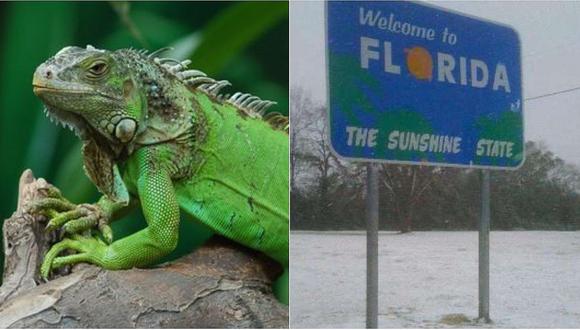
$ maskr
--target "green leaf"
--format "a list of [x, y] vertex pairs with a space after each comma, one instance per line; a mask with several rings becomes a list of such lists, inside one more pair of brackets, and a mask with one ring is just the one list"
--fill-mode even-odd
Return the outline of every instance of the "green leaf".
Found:
[[76, 203], [84, 203], [91, 200], [91, 197], [95, 196], [97, 191], [94, 185], [85, 174], [83, 168], [83, 163], [81, 153], [82, 142], [78, 141], [71, 147], [66, 155], [59, 165], [57, 171], [56, 177], [53, 184], [60, 189], [65, 197]]
[[134, 39], [138, 41], [144, 47], [149, 47], [147, 40], [143, 36], [143, 35], [130, 16], [130, 3], [127, 1], [113, 1], [109, 3], [119, 17], [119, 18], [128, 31], [130, 32]]
[[[151, 12], [140, 10], [135, 10], [131, 12], [131, 20], [134, 30], [139, 31], [139, 34], [144, 36], [143, 38], [147, 40], [146, 45], [151, 50], [155, 50], [159, 48], [167, 46], [168, 42], [184, 36], [189, 32], [188, 27], [181, 24], [180, 23]], [[121, 28], [105, 38], [102, 46], [107, 49], [113, 50], [121, 48], [127, 48], [130, 46], [140, 48], [144, 47], [143, 43], [138, 41], [132, 32], [126, 28]]]
[[[5, 188], [0, 191], [2, 201], [1, 212], [4, 218], [15, 207], [17, 183], [22, 170], [28, 167], [34, 169], [38, 166], [44, 172], [46, 168], [43, 163], [50, 162], [52, 155], [48, 152], [43, 159], [31, 156], [26, 160], [27, 154], [31, 155], [35, 150], [28, 151], [31, 145], [33, 149], [43, 141], [49, 145], [54, 144], [57, 135], [43, 127], [36, 128], [37, 117], [42, 116], [40, 109], [40, 101], [33, 95], [31, 83], [34, 70], [41, 63], [46, 60], [46, 54], [54, 53], [71, 42], [75, 24], [74, 8], [76, 4], [67, 2], [53, 3], [33, 3], [20, 2], [7, 4], [8, 10], [2, 36], [2, 60], [0, 67], [2, 74], [0, 78], [0, 135], [0, 148], [2, 152], [0, 168], [0, 180]], [[41, 26], [32, 22], [43, 22]]]
[[196, 67], [204, 71], [210, 75], [217, 73], [234, 57], [239, 55], [242, 51], [256, 40], [266, 31], [288, 15], [288, 2], [241, 2], [233, 5], [217, 16], [211, 22], [203, 31], [203, 39], [190, 58]]

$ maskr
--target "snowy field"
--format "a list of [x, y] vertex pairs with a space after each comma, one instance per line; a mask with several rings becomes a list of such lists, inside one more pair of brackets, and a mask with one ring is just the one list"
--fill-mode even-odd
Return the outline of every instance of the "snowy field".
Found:
[[[390, 232], [380, 233], [379, 241], [379, 327], [386, 328], [415, 327], [462, 327], [529, 328], [580, 328], [580, 232], [522, 231], [518, 232], [492, 232], [490, 239], [490, 312], [493, 323], [488, 325], [474, 323], [478, 313], [478, 232], [418, 232], [402, 235]], [[365, 326], [366, 237], [363, 232], [331, 233], [293, 231], [291, 238], [291, 328], [361, 328]]]

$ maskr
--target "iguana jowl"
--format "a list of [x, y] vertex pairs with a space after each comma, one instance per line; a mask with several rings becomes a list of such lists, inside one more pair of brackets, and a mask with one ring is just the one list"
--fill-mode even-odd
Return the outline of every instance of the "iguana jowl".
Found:
[[[41, 275], [46, 278], [51, 270], [69, 264], [88, 262], [109, 269], [122, 269], [150, 265], [173, 250], [177, 244], [180, 212], [186, 212], [219, 234], [264, 253], [278, 261], [286, 268], [288, 264], [288, 118], [276, 114], [263, 116], [263, 111], [273, 103], [248, 94], [236, 93], [232, 96], [220, 94], [222, 88], [230, 84], [226, 81], [215, 81], [199, 71], [186, 69], [189, 62], [159, 57], [161, 51], [150, 53], [128, 49], [107, 51], [89, 47], [66, 47], [37, 68], [33, 78], [34, 93], [44, 102], [48, 116], [74, 130], [83, 142], [84, 170], [103, 195], [96, 204], [73, 205], [55, 190], [46, 198], [30, 207], [50, 216], [49, 229], [62, 227], [68, 236], [49, 250], [41, 268]], [[125, 209], [139, 204], [147, 222], [147, 228], [114, 242], [108, 222]], [[103, 239], [79, 234], [95, 227], [101, 231]], [[68, 256], [58, 256], [67, 248], [79, 252]]]

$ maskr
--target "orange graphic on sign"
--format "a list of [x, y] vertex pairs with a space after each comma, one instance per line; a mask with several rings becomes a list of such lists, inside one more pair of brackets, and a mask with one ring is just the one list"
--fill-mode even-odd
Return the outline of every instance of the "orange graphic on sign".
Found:
[[433, 65], [433, 61], [430, 53], [426, 49], [422, 47], [417, 46], [410, 49], [405, 49], [407, 56], [406, 60], [408, 69], [411, 74], [417, 79], [422, 80], [432, 80]]

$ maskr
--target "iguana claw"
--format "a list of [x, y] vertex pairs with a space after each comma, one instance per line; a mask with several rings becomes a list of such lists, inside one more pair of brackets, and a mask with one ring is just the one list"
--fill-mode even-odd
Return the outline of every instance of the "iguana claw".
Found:
[[108, 218], [98, 205], [85, 204], [75, 205], [64, 198], [57, 189], [47, 191], [47, 197], [34, 201], [26, 206], [27, 212], [41, 214], [50, 218], [45, 230], [49, 232], [61, 228], [67, 234], [77, 234], [92, 229], [98, 229], [107, 243], [111, 243], [113, 239], [112, 231], [108, 224]]
[[[47, 253], [41, 266], [40, 272], [43, 279], [47, 280], [52, 270], [62, 267], [66, 265], [71, 265], [82, 262], [87, 262], [99, 265], [101, 265], [105, 251], [108, 245], [97, 237], [86, 237], [79, 235], [72, 235], [72, 238], [66, 238], [60, 242], [53, 245]], [[58, 255], [66, 250], [74, 250], [80, 253], [59, 257]]]

